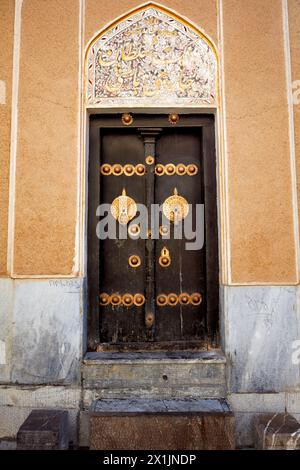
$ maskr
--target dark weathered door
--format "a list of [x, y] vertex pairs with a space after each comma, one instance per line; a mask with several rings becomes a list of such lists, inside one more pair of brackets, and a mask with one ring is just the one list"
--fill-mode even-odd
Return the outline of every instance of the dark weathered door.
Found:
[[[184, 116], [175, 126], [169, 123], [166, 116], [149, 117], [137, 115], [131, 126], [124, 126], [120, 117], [95, 118], [91, 123], [89, 210], [89, 274], [91, 347], [100, 349], [119, 348], [185, 349], [204, 346], [216, 341], [218, 306], [218, 263], [214, 144], [213, 121], [210, 117]], [[204, 244], [196, 249], [187, 249], [187, 233], [180, 234], [181, 220], [190, 218], [192, 231], [196, 228], [196, 204], [205, 206]], [[116, 238], [98, 239], [95, 235], [98, 218], [94, 210], [100, 203], [113, 204], [109, 215], [116, 223]], [[143, 204], [148, 211], [146, 229], [141, 222], [139, 204]], [[155, 219], [153, 208], [161, 207], [160, 219]]]

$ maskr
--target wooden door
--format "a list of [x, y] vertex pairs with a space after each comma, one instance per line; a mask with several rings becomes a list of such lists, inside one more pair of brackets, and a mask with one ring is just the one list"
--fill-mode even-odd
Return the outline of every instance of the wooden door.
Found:
[[[176, 126], [169, 123], [166, 115], [152, 117], [136, 116], [131, 126], [124, 126], [119, 116], [96, 117], [91, 122], [89, 181], [89, 261], [88, 266], [90, 333], [90, 349], [185, 349], [206, 347], [217, 342], [218, 301], [218, 260], [214, 135], [213, 119], [206, 116], [184, 116]], [[148, 226], [146, 235], [133, 236], [135, 231], [141, 231], [137, 210], [133, 217], [126, 214], [115, 221], [118, 229], [125, 230], [129, 237], [100, 240], [95, 236], [97, 222], [96, 207], [100, 204], [118, 202], [118, 209], [122, 196], [127, 208], [142, 203], [148, 210]], [[196, 204], [203, 204], [205, 208], [204, 245], [198, 250], [187, 250], [185, 233], [182, 238], [174, 237], [184, 210], [193, 214], [193, 229], [195, 229]], [[154, 228], [151, 210], [154, 204], [161, 206], [163, 214]], [[177, 205], [178, 200], [181, 213], [176, 215]]]

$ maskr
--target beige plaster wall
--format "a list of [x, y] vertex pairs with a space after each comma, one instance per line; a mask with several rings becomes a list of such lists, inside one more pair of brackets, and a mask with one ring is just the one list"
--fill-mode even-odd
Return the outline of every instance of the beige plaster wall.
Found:
[[[228, 178], [231, 264], [231, 280], [235, 283], [254, 283], [287, 284], [296, 282], [295, 254], [288, 129], [288, 117], [281, 0], [250, 0], [223, 0], [224, 60], [226, 107]], [[13, 274], [26, 276], [37, 275], [74, 275], [75, 238], [78, 184], [77, 154], [78, 128], [79, 2], [72, 0], [24, 0], [22, 10], [19, 98], [19, 123], [16, 176], [14, 252]], [[120, 0], [113, 2], [101, 0], [84, 0], [84, 35], [86, 44], [97, 31], [116, 18], [141, 3], [133, 0]], [[218, 44], [218, 9], [216, 0], [168, 1], [162, 3], [197, 24]], [[298, 22], [296, 18], [291, 22], [291, 33], [299, 40]], [[298, 46], [293, 46], [293, 71], [299, 62]], [[0, 266], [5, 265], [5, 246], [1, 243]], [[299, 0], [290, 0], [289, 4], [299, 15]], [[2, 211], [7, 214], [7, 202], [1, 197]], [[7, 1], [6, 14], [11, 11], [11, 2]], [[5, 238], [5, 231], [1, 229], [1, 240]]]
[[[85, 0], [85, 41], [86, 43], [102, 28], [120, 16], [125, 14], [132, 9], [139, 7], [147, 2], [135, 0], [117, 0], [110, 2], [103, 0]], [[217, 44], [217, 0], [166, 0], [158, 3], [174, 11], [178, 14], [186, 18], [202, 28], [211, 38]]]
[[294, 115], [295, 146], [296, 154], [296, 159], [298, 190], [298, 207], [299, 221], [300, 219], [300, 0], [288, 0], [288, 7], [290, 35], [291, 58], [292, 74], [292, 82], [298, 81], [298, 84], [295, 84], [294, 90], [295, 102], [293, 107]]
[[233, 283], [295, 283], [296, 277], [290, 163], [286, 75], [284, 52], [282, 10], [282, 0], [253, 0], [249, 1], [233, 0], [224, 0], [224, 54], [228, 158], [230, 239], [231, 255], [231, 278]]
[[8, 218], [9, 184], [10, 141], [11, 123], [11, 102], [12, 80], [13, 46], [14, 22], [14, 2], [11, 0], [1, 0], [0, 5], [0, 37], [2, 42], [0, 57], [0, 80], [5, 83], [1, 85], [0, 108], [0, 275], [7, 273], [7, 240]]
[[19, 107], [18, 118], [19, 124], [16, 175], [14, 262], [13, 270], [15, 274], [29, 275], [49, 274], [70, 274], [73, 269], [75, 250], [75, 238], [77, 199], [77, 175], [78, 97], [79, 31], [79, 13], [78, 2], [73, 0], [24, 0], [22, 8], [19, 97]]

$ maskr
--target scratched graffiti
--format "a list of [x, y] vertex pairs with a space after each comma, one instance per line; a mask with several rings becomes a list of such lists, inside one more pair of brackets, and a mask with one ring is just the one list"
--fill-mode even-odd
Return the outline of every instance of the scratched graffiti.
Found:
[[89, 103], [112, 105], [149, 103], [153, 102], [162, 104], [175, 103], [182, 103], [198, 105], [214, 105], [216, 100], [216, 73], [217, 69], [216, 58], [212, 48], [208, 42], [189, 27], [161, 11], [154, 8], [148, 8], [131, 16], [110, 30], [104, 35], [99, 37], [89, 51], [87, 63], [88, 69], [88, 81], [87, 98]]
[[251, 296], [246, 296], [248, 308], [249, 308], [249, 316], [253, 315], [261, 317], [266, 327], [267, 326], [272, 326], [273, 322], [273, 318], [276, 313], [276, 303], [272, 301], [271, 305], [268, 305], [265, 301], [250, 297]]

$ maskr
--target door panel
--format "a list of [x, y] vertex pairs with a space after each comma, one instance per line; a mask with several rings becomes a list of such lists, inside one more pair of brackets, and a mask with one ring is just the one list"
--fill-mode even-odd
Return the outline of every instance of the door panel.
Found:
[[[198, 168], [198, 172], [195, 176], [183, 175], [170, 175], [166, 174], [156, 177], [155, 192], [156, 203], [163, 204], [167, 197], [171, 196], [176, 188], [179, 195], [183, 196], [194, 209], [196, 204], [203, 203], [203, 191], [201, 153], [201, 129], [195, 130], [184, 129], [180, 130], [174, 129], [167, 129], [158, 139], [156, 147], [156, 164], [166, 166], [172, 162], [175, 166], [182, 163], [186, 166], [193, 164]], [[170, 240], [158, 240], [156, 244], [156, 259], [158, 260], [162, 249], [166, 247], [170, 252], [171, 262], [170, 266], [165, 268], [156, 263], [156, 295], [175, 293], [177, 296], [182, 293], [200, 293], [205, 300], [205, 268], [204, 249], [196, 251], [185, 250], [186, 238], [174, 239], [174, 224], [171, 224], [171, 235]], [[205, 338], [205, 305], [203, 301], [198, 307], [191, 304], [183, 305], [179, 302], [174, 306], [157, 306], [156, 317], [156, 337], [158, 341], [195, 340]], [[195, 215], [193, 211], [193, 229], [195, 229]]]
[[[145, 241], [140, 239], [132, 240], [129, 236], [127, 240], [118, 239], [114, 240], [107, 239], [100, 242], [100, 292], [123, 297], [127, 293], [133, 295], [139, 293], [145, 296], [145, 281], [144, 277], [145, 259]], [[100, 306], [100, 336], [102, 342], [112, 343], [142, 341], [146, 341], [146, 333], [144, 325], [144, 305], [138, 307], [134, 305], [127, 307], [123, 305], [110, 305]], [[119, 164], [123, 167], [127, 164], [137, 165], [139, 163], [144, 164], [144, 152], [143, 141], [136, 131], [127, 130], [110, 130], [103, 133], [101, 141], [101, 165], [107, 164], [112, 165]], [[127, 176], [123, 175], [118, 176], [110, 175], [106, 176], [101, 175], [100, 187], [101, 203], [111, 203], [117, 197], [121, 195], [124, 187], [128, 196], [140, 203], [145, 203], [145, 191], [144, 176]], [[135, 255], [141, 258], [141, 267], [134, 268], [129, 265], [129, 257]]]
[[[180, 118], [180, 125], [163, 124], [167, 122], [166, 116], [138, 116], [130, 127], [121, 125], [119, 118], [111, 115], [91, 122], [91, 137], [89, 178], [93, 183], [96, 200], [93, 199], [93, 187], [89, 189], [89, 205], [95, 212], [96, 202], [110, 204], [125, 191], [127, 196], [149, 207], [151, 202], [161, 205], [176, 192], [195, 208], [195, 204], [204, 204], [207, 209], [205, 216], [205, 242], [203, 248], [196, 250], [186, 250], [186, 238], [174, 239], [174, 223], [170, 222], [170, 238], [164, 239], [161, 234], [155, 240], [150, 233], [148, 239], [137, 238], [96, 240], [94, 232], [96, 225], [90, 210], [89, 217], [90, 236], [89, 247], [89, 276], [90, 310], [94, 314], [90, 322], [95, 332], [95, 316], [98, 321], [99, 333], [94, 335], [99, 351], [112, 347], [142, 349], [148, 346], [154, 349], [183, 349], [203, 345], [213, 341], [217, 332], [218, 288], [218, 265], [215, 172], [215, 160], [213, 120], [207, 117], [185, 116]], [[109, 165], [110, 169], [117, 164], [123, 167], [127, 164], [144, 166], [145, 174], [134, 173], [130, 176], [103, 171], [103, 165]], [[161, 177], [156, 169], [160, 164], [166, 169], [168, 164], [185, 166], [183, 171], [166, 171]], [[144, 296], [144, 303], [139, 305], [132, 304], [129, 295], [129, 305], [124, 304], [126, 294]], [[175, 293], [175, 301], [167, 297], [167, 304], [161, 305], [157, 298]], [[135, 268], [129, 265], [130, 256], [138, 257], [141, 264]], [[167, 253], [171, 261], [167, 267], [161, 265], [160, 258]], [[197, 170], [196, 174], [186, 174], [187, 165], [193, 165]], [[200, 301], [194, 305], [191, 301], [191, 294], [197, 294]], [[95, 306], [95, 285], [100, 293]], [[153, 324], [146, 323], [150, 312], [153, 317]], [[186, 293], [188, 302], [184, 302], [179, 296]], [[146, 162], [149, 155], [155, 157], [152, 163]], [[195, 210], [193, 210], [193, 230], [195, 230]], [[160, 226], [166, 224], [166, 219], [160, 218]], [[101, 170], [97, 178], [94, 173], [100, 166]], [[125, 228], [135, 223], [135, 218]], [[119, 298], [120, 302], [111, 302]]]

